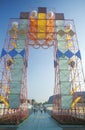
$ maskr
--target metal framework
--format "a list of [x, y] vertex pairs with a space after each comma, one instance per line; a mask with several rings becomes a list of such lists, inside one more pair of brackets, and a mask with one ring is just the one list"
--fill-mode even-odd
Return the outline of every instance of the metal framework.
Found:
[[73, 20], [68, 20], [63, 19], [63, 20], [56, 20], [57, 30], [56, 42], [57, 41], [56, 47], [54, 52], [55, 60], [55, 85], [54, 90], [53, 113], [53, 117], [63, 124], [84, 124], [85, 120], [85, 101], [84, 97], [85, 93], [84, 73], [83, 72], [82, 65], [81, 56], [78, 44], [76, 32], [74, 22]]
[[0, 71], [0, 85], [1, 83], [0, 90], [0, 101], [1, 99], [0, 108], [0, 124], [18, 124], [28, 116], [28, 102], [27, 85], [27, 69], [28, 51], [28, 47], [26, 43], [26, 34], [24, 34], [23, 35], [22, 30], [26, 32], [27, 31], [28, 21], [29, 20], [17, 19], [10, 19], [8, 27], [7, 35], [5, 41], [1, 54]]
[[31, 12], [21, 12], [20, 17], [19, 19], [13, 18], [15, 19], [10, 19], [7, 33], [3, 48], [2, 49], [0, 61], [0, 102], [1, 100], [0, 107], [0, 124], [18, 124], [24, 120], [28, 115], [28, 105], [27, 82], [27, 71], [28, 63], [27, 65], [28, 59], [28, 47], [31, 46], [37, 49], [41, 47], [45, 49], [47, 49], [52, 46], [54, 47], [54, 60], [55, 80], [54, 91], [53, 110], [53, 114], [52, 116], [57, 120], [62, 123], [83, 123], [85, 120], [85, 110], [83, 96], [83, 91], [85, 91], [84, 81], [83, 68], [82, 70], [81, 56], [80, 51], [78, 45], [76, 33], [74, 22], [73, 20], [65, 20], [64, 18], [64, 14], [59, 13], [55, 13], [55, 12], [43, 7], [39, 7], [38, 9], [30, 11]]

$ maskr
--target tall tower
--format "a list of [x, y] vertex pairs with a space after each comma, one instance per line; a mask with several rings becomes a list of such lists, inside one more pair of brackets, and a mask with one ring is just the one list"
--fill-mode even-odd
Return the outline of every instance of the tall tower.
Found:
[[85, 113], [84, 101], [85, 89], [84, 76], [82, 66], [82, 60], [78, 44], [78, 42], [75, 27], [74, 22], [73, 20], [67, 19], [64, 18], [64, 14], [56, 14], [55, 17], [56, 17], [55, 24], [56, 34], [56, 38], [55, 42], [56, 42], [56, 50], [54, 54], [55, 58], [54, 62], [55, 72], [55, 79], [54, 96], [54, 100], [53, 115], [59, 122], [64, 123], [71, 123], [75, 124], [80, 123], [80, 124], [85, 121], [85, 116], [84, 111]]
[[31, 46], [36, 49], [40, 48], [47, 49], [52, 46], [54, 47], [54, 68], [55, 76], [54, 89], [53, 112], [53, 117], [62, 123], [71, 123], [69, 122], [76, 123], [81, 123], [85, 121], [85, 112], [83, 96], [83, 91], [85, 91], [84, 80], [83, 70], [82, 67], [81, 56], [77, 40], [76, 32], [75, 27], [73, 20], [66, 20], [63, 13], [57, 13], [54, 11], [43, 7], [39, 7], [34, 10], [32, 10], [29, 12], [21, 12], [20, 14], [20, 18], [14, 18], [9, 20], [9, 23], [6, 37], [3, 48], [2, 49], [0, 57], [0, 101], [1, 99], [0, 108], [0, 124], [18, 124], [26, 118], [27, 118], [28, 114], [28, 109], [27, 78], [28, 56], [28, 47]]
[[1, 61], [0, 66], [1, 64], [0, 71], [0, 85], [1, 83], [0, 89], [1, 87], [0, 96], [1, 94], [0, 98], [2, 102], [0, 107], [1, 113], [0, 119], [1, 121], [0, 123], [3, 124], [17, 124], [19, 123], [26, 118], [27, 118], [28, 114], [28, 102], [27, 85], [27, 73], [28, 47], [26, 42], [27, 38], [28, 24], [28, 19], [14, 18], [15, 19], [10, 19], [9, 22], [7, 33], [4, 45], [2, 49], [1, 56]]

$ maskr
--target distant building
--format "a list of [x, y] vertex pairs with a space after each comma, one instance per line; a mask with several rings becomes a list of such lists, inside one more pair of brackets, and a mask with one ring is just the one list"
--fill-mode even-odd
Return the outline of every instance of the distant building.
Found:
[[[75, 91], [74, 96], [82, 96], [83, 101], [85, 102], [85, 91], [81, 92], [76, 92]], [[53, 103], [54, 96], [50, 96], [48, 100], [49, 105], [51, 103]], [[60, 95], [56, 95], [56, 99], [59, 99], [60, 97]]]

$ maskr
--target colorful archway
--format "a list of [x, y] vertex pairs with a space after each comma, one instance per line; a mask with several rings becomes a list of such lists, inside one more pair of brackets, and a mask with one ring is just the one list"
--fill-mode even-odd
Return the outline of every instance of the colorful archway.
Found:
[[[53, 108], [53, 115], [56, 119], [63, 120], [64, 114], [68, 115], [68, 118], [70, 121], [71, 113], [78, 119], [80, 119], [85, 109], [83, 104], [84, 104], [82, 93], [82, 91], [85, 91], [84, 82], [84, 78], [82, 69], [81, 56], [80, 51], [78, 45], [76, 34], [75, 27], [73, 20], [66, 20], [63, 13], [55, 13], [54, 11], [50, 11], [46, 8], [40, 6], [37, 10], [33, 10], [29, 12], [21, 12], [19, 20], [18, 18], [10, 19], [9, 24], [8, 30], [4, 46], [3, 46], [1, 54], [1, 66], [3, 66], [4, 67], [0, 70], [1, 80], [0, 78], [1, 84], [1, 92], [0, 90], [1, 95], [7, 99], [9, 106], [8, 111], [6, 112], [10, 113], [9, 109], [14, 110], [10, 115], [11, 118], [8, 118], [14, 123], [16, 117], [18, 121], [15, 124], [20, 122], [25, 118], [28, 116], [28, 105], [27, 100], [28, 102], [27, 89], [27, 77], [28, 57], [28, 47], [31, 46], [37, 49], [42, 48], [46, 49], [52, 46], [54, 47], [54, 59], [55, 81], [54, 93]], [[3, 85], [7, 87], [10, 91], [10, 93], [9, 93], [3, 89]], [[81, 98], [81, 103], [82, 107], [78, 106], [77, 105], [77, 104]], [[85, 119], [84, 115], [81, 119]], [[81, 109], [81, 116], [79, 113]], [[21, 107], [23, 106], [23, 103], [25, 107]], [[4, 109], [6, 109], [7, 110], [6, 106]], [[11, 117], [11, 115], [12, 114], [13, 117]]]

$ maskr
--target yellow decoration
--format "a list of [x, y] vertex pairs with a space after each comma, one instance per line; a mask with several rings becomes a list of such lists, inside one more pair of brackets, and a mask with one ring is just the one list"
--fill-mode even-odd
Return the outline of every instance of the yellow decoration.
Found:
[[[10, 70], [11, 68], [11, 66], [9, 66], [6, 64], [5, 66], [7, 70]], [[10, 60], [13, 65], [14, 61], [11, 57], [8, 59], [9, 62]]]
[[9, 107], [9, 105], [5, 98], [2, 96], [0, 96], [0, 100], [4, 103], [6, 107]]
[[74, 58], [71, 58], [68, 63], [72, 62], [73, 60], [74, 62]]
[[43, 26], [39, 26], [38, 29], [38, 33], [45, 33], [46, 29], [45, 31], [46, 28]]
[[15, 48], [17, 48], [17, 46], [15, 42], [11, 41], [11, 45]]
[[42, 28], [42, 26], [46, 28], [46, 20], [38, 20], [38, 26], [41, 26]]
[[70, 26], [67, 26], [65, 31], [67, 34], [70, 30]]
[[68, 42], [66, 46], [66, 48], [70, 48], [72, 46], [72, 42]]
[[38, 13], [38, 19], [41, 19], [46, 20], [46, 13]]
[[29, 38], [35, 42], [36, 43], [39, 41], [37, 40], [41, 40], [45, 39], [46, 40], [46, 44], [47, 43], [53, 39], [54, 33], [54, 16], [52, 12], [50, 12], [49, 17], [50, 18], [46, 19], [46, 13], [38, 13], [38, 18], [37, 20], [34, 16], [33, 18], [34, 15], [31, 15], [30, 18], [30, 23], [29, 34]]
[[38, 39], [45, 39], [46, 37], [46, 14], [44, 13], [39, 13], [38, 16]]
[[14, 62], [14, 61], [11, 57], [7, 60], [10, 60], [13, 64]]
[[73, 102], [71, 106], [71, 108], [74, 108], [77, 103], [81, 98], [81, 96], [80, 96], [76, 98]]
[[18, 33], [18, 31], [16, 27], [12, 27], [14, 28], [11, 28], [11, 30], [9, 30], [10, 35], [12, 36]]
[[66, 41], [71, 40], [71, 36], [69, 35], [67, 35], [66, 40]]
[[74, 93], [78, 88], [78, 86], [74, 86], [76, 87], [71, 91], [71, 95], [75, 94]]
[[15, 25], [13, 28], [13, 29], [17, 34], [18, 31], [16, 27]]
[[10, 30], [9, 31], [9, 32], [12, 37], [15, 33], [15, 30], [14, 32], [13, 28]]
[[15, 34], [11, 37], [16, 40], [18, 39], [16, 34]]
[[38, 33], [38, 39], [42, 39], [40, 40], [45, 39], [46, 35], [45, 33]]
[[8, 93], [10, 93], [10, 91], [7, 86], [3, 86], [2, 88]]

